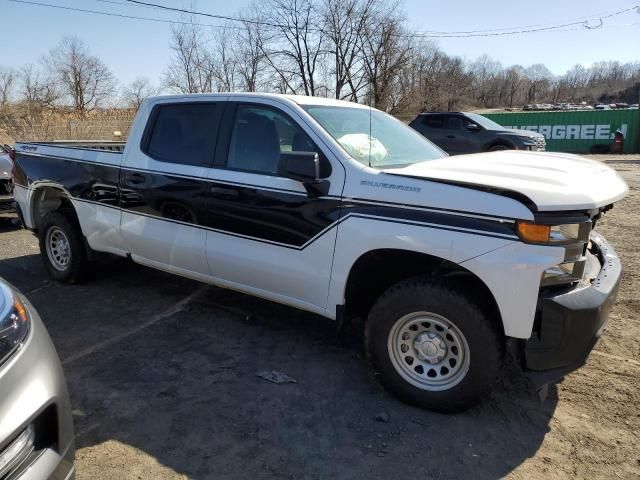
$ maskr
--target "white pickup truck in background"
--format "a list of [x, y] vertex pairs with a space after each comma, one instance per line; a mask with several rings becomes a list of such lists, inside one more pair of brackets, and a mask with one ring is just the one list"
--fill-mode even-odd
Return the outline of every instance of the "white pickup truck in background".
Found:
[[356, 317], [364, 318], [366, 351], [385, 385], [408, 402], [438, 411], [459, 411], [479, 401], [492, 387], [508, 345], [537, 384], [553, 382], [583, 364], [603, 330], [618, 289], [622, 266], [612, 247], [593, 229], [601, 215], [628, 192], [624, 181], [606, 165], [574, 155], [512, 151], [450, 157], [404, 124], [381, 112], [357, 104], [317, 98], [258, 94], [213, 94], [151, 98], [141, 106], [126, 144], [16, 143], [14, 193], [22, 224], [39, 235], [43, 260], [52, 277], [64, 282], [81, 281], [96, 251], [129, 257], [138, 263], [300, 308], [341, 322]]

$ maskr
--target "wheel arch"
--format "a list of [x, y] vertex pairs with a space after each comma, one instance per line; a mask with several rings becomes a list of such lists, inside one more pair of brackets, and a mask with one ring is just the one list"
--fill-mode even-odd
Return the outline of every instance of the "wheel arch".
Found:
[[445, 284], [465, 294], [472, 302], [480, 307], [494, 323], [504, 338], [504, 325], [498, 304], [493, 294], [484, 281], [471, 271], [456, 263], [430, 254], [400, 249], [386, 248], [371, 250], [363, 253], [351, 266], [344, 288], [344, 305], [339, 309], [345, 318], [366, 317], [376, 299], [387, 289], [398, 282], [413, 277], [423, 275], [441, 280]]
[[509, 149], [515, 149], [515, 145], [507, 140], [500, 138], [489, 141], [489, 142], [486, 143], [483, 150], [488, 151], [492, 148], [496, 146], [501, 145], [506, 147]]
[[65, 188], [58, 184], [51, 183], [38, 186], [33, 191], [31, 195], [31, 216], [33, 231], [37, 233], [40, 227], [42, 220], [48, 212], [64, 209], [72, 213], [77, 220], [77, 215], [71, 199], [71, 195]]

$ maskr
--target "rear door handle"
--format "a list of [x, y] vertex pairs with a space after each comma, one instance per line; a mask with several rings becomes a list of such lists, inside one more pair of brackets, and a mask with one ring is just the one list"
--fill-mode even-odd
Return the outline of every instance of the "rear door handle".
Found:
[[447, 138], [454, 139], [452, 138], [456, 138], [456, 136], [454, 135], [447, 135]]
[[143, 175], [139, 173], [132, 173], [134, 174], [129, 174], [125, 175], [125, 183], [128, 185], [139, 185], [145, 183], [146, 179], [145, 175]]

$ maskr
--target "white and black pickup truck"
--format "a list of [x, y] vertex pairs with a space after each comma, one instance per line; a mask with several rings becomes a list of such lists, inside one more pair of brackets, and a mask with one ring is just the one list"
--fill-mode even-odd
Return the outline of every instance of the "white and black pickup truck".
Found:
[[38, 234], [44, 263], [54, 279], [72, 283], [81, 279], [96, 251], [130, 257], [134, 262], [307, 310], [341, 322], [355, 317], [364, 318], [367, 355], [385, 385], [406, 401], [437, 411], [458, 411], [474, 404], [491, 389], [507, 348], [513, 351], [533, 380], [541, 385], [558, 379], [583, 364], [603, 330], [618, 290], [622, 266], [612, 247], [594, 229], [597, 220], [629, 191], [617, 173], [600, 162], [566, 154], [508, 151], [452, 157], [394, 118], [365, 106], [327, 99], [263, 94], [214, 94], [158, 97], [144, 101], [125, 144], [74, 145], [19, 142], [15, 148], [14, 194], [23, 225]]

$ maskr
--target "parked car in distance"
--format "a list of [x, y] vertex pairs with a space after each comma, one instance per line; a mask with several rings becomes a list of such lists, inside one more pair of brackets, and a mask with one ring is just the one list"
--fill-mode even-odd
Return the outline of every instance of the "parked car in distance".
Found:
[[37, 312], [24, 296], [9, 284], [0, 278], [0, 479], [15, 480], [69, 479], [74, 478], [74, 459], [75, 451], [71, 408], [65, 380], [59, 359], [49, 336]]
[[12, 212], [14, 210], [13, 203], [13, 184], [11, 176], [12, 173], [13, 163], [10, 157], [11, 148], [7, 145], [0, 145], [0, 213]]
[[606, 104], [596, 104], [598, 105], [594, 105], [594, 109], [597, 110], [611, 110], [612, 108], [610, 105]]
[[546, 147], [545, 137], [539, 133], [526, 130], [508, 129], [489, 119], [479, 114], [466, 112], [429, 112], [420, 114], [408, 125], [451, 155], [477, 153], [482, 152], [513, 149], [517, 150], [544, 151]]
[[603, 330], [621, 279], [621, 265], [611, 245], [592, 229], [602, 215], [627, 194], [628, 187], [615, 171], [601, 162], [562, 153], [508, 151], [451, 157], [399, 120], [367, 106], [324, 98], [249, 93], [188, 95], [149, 98], [141, 105], [124, 148], [107, 152], [92, 144], [16, 143], [15, 198], [24, 226], [38, 234], [43, 262], [52, 277], [63, 283], [80, 282], [98, 251], [131, 258], [134, 262], [303, 309], [342, 323], [352, 318], [365, 318], [365, 349], [387, 389], [413, 404], [439, 411], [460, 411], [480, 401], [489, 392], [499, 372], [505, 349], [509, 344], [532, 379], [546, 384], [583, 365]]

